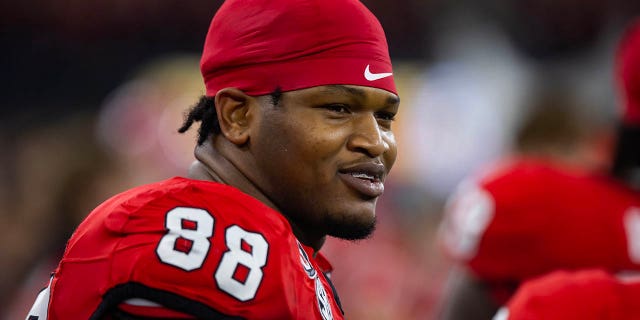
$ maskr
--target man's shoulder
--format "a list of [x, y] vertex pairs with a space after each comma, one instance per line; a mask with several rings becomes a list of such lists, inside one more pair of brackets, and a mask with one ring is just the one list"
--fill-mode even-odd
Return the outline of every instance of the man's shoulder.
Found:
[[103, 207], [109, 208], [114, 206], [118, 206], [129, 211], [135, 211], [150, 205], [159, 203], [167, 203], [187, 206], [191, 205], [213, 207], [223, 207], [230, 203], [241, 203], [244, 207], [251, 208], [255, 208], [259, 210], [270, 210], [268, 207], [256, 199], [231, 186], [211, 181], [197, 180], [180, 177], [175, 177], [166, 180], [136, 187], [123, 192], [111, 198], [103, 203], [97, 210], [99, 210]]
[[532, 195], [532, 191], [539, 192], [546, 190], [557, 189], [561, 189], [570, 184], [582, 185], [585, 181], [590, 181], [589, 175], [583, 172], [573, 171], [563, 167], [550, 161], [546, 161], [539, 159], [515, 158], [513, 159], [507, 159], [487, 168], [481, 172], [479, 184], [488, 189], [493, 193], [502, 194], [519, 192], [523, 194]]
[[162, 215], [175, 208], [194, 208], [206, 211], [218, 219], [226, 220], [230, 219], [254, 223], [264, 223], [268, 221], [272, 223], [280, 223], [285, 222], [284, 218], [277, 212], [256, 199], [231, 186], [209, 181], [196, 180], [179, 177], [175, 177], [163, 181], [134, 188], [113, 197], [95, 209], [92, 215], [96, 214], [112, 222], [114, 228], [121, 228], [115, 226], [118, 222], [123, 223], [132, 219], [152, 219], [158, 215]]
[[[478, 184], [471, 184], [452, 200], [443, 224], [442, 235], [447, 251], [470, 266], [479, 277], [486, 279], [522, 279], [560, 267], [585, 267], [601, 265], [618, 270], [623, 266], [638, 267], [628, 260], [640, 261], [640, 249], [635, 245], [640, 223], [640, 196], [612, 179], [594, 174], [566, 172], [547, 164], [534, 161], [515, 161], [496, 169], [498, 174]], [[599, 235], [585, 238], [584, 234]]]
[[[97, 243], [95, 239], [119, 239], [128, 235], [165, 233], [173, 218], [182, 221], [198, 221], [193, 217], [208, 216], [215, 227], [236, 225], [244, 229], [259, 232], [270, 238], [289, 236], [291, 232], [290, 226], [282, 215], [254, 198], [233, 187], [218, 183], [177, 177], [133, 188], [108, 199], [91, 212], [89, 216], [81, 223], [70, 240], [67, 247], [82, 246], [93, 243]], [[110, 250], [108, 246], [100, 245], [106, 250]], [[186, 225], [180, 228], [190, 228]]]
[[588, 211], [600, 211], [603, 207], [610, 211], [618, 205], [621, 210], [632, 205], [640, 205], [640, 193], [635, 192], [620, 182], [600, 173], [587, 171], [537, 159], [520, 158], [507, 160], [485, 170], [476, 184], [491, 196], [496, 203], [496, 207], [507, 213], [511, 211], [528, 212], [522, 207], [539, 208], [545, 207], [545, 210], [535, 210], [536, 214], [544, 212], [554, 215], [559, 211], [565, 212], [573, 210]]

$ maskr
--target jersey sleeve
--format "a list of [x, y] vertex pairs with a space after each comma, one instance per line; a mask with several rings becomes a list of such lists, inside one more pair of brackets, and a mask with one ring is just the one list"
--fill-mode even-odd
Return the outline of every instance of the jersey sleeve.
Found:
[[546, 164], [532, 163], [521, 163], [474, 184], [463, 185], [447, 207], [440, 235], [446, 250], [456, 262], [467, 267], [476, 278], [486, 284], [493, 298], [503, 304], [513, 293], [519, 284], [531, 278], [559, 269], [571, 270], [601, 268], [611, 271], [640, 270], [640, 211], [638, 207], [638, 194], [605, 177], [558, 168]]
[[439, 232], [446, 250], [454, 260], [469, 267], [478, 278], [491, 281], [508, 281], [521, 279], [531, 274], [535, 274], [534, 270], [540, 268], [540, 263], [544, 263], [545, 259], [538, 255], [545, 239], [545, 215], [539, 213], [539, 206], [532, 200], [536, 197], [534, 189], [525, 190], [519, 185], [508, 186], [502, 183], [481, 183], [461, 187], [451, 200], [446, 210], [443, 226]]

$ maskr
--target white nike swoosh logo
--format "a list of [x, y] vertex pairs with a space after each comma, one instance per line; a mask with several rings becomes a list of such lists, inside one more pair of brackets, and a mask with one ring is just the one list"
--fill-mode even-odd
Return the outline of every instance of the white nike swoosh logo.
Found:
[[371, 73], [370, 69], [370, 65], [367, 65], [365, 70], [364, 73], [364, 77], [369, 81], [373, 81], [388, 77], [392, 75], [392, 73]]

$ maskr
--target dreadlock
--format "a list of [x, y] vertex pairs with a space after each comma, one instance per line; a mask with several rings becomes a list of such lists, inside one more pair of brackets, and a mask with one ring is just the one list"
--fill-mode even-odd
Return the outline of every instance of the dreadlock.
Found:
[[[190, 129], [194, 122], [201, 122], [198, 132], [197, 144], [202, 145], [210, 135], [216, 135], [222, 132], [219, 124], [215, 106], [214, 97], [205, 96], [203, 95], [195, 105], [194, 105], [186, 112], [184, 121], [182, 125], [178, 130], [179, 133], [184, 133]], [[272, 106], [278, 106], [282, 96], [282, 89], [278, 86], [270, 95]]]
[[197, 145], [202, 145], [206, 140], [210, 134], [215, 135], [219, 134], [221, 131], [216, 112], [213, 97], [202, 96], [198, 102], [198, 103], [191, 107], [185, 116], [185, 119], [182, 125], [178, 130], [179, 133], [184, 133], [189, 130], [193, 123], [197, 121], [202, 122], [198, 131]]

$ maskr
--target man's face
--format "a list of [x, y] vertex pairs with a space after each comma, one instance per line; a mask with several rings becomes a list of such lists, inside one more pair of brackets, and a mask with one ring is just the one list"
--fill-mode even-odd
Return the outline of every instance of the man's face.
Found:
[[398, 110], [399, 100], [397, 96], [384, 90], [360, 86], [321, 86], [283, 93], [278, 105], [274, 106], [269, 96], [260, 97], [257, 125], [249, 140], [249, 149], [256, 162], [250, 177], [266, 196], [271, 199], [297, 230], [311, 236], [321, 236], [326, 234], [347, 239], [365, 238], [372, 232], [375, 225], [375, 208], [378, 197], [382, 194], [384, 187], [383, 183], [396, 158], [397, 150], [395, 138], [391, 129], [393, 119]]

